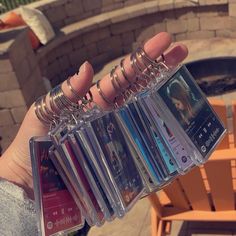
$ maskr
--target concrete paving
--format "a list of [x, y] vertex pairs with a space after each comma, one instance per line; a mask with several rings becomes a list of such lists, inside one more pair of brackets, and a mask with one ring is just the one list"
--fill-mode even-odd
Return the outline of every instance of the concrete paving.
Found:
[[122, 236], [130, 235], [128, 236], [141, 236], [150, 235], [150, 205], [147, 199], [142, 199], [131, 209], [123, 219], [117, 219], [111, 222], [106, 223], [105, 225], [99, 228], [97, 227], [92, 228], [89, 234], [89, 236]]

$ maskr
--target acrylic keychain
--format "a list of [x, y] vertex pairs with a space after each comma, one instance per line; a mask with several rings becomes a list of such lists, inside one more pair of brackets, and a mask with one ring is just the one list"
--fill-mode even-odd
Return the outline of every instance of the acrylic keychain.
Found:
[[[83, 144], [78, 141], [75, 137], [74, 133], [80, 131], [84, 120], [86, 120], [90, 117], [94, 117], [101, 113], [101, 110], [96, 106], [92, 105], [93, 101], [92, 93], [90, 96], [90, 100], [88, 100], [83, 104], [84, 108], [82, 113], [80, 113], [80, 119], [75, 121], [76, 125], [70, 132], [67, 137], [61, 139], [60, 142], [62, 146], [67, 149], [69, 148], [73, 154], [73, 158], [74, 164], [80, 166], [82, 172], [87, 180], [90, 187], [90, 195], [92, 200], [93, 198], [92, 204], [93, 203], [100, 217], [99, 221], [101, 222], [100, 225], [104, 222], [104, 219], [110, 221], [115, 217], [110, 201], [108, 201], [108, 195], [104, 188], [103, 181], [99, 181], [98, 177], [95, 173], [95, 169], [93, 169], [88, 161], [91, 158], [88, 153], [86, 149], [83, 149]], [[85, 109], [88, 112], [84, 112]]]
[[77, 109], [73, 111], [73, 117], [70, 117], [70, 119], [63, 123], [51, 132], [51, 136], [53, 141], [54, 141], [54, 145], [58, 151], [61, 157], [61, 160], [58, 160], [66, 174], [70, 176], [71, 180], [76, 187], [76, 189], [80, 191], [80, 194], [77, 194], [80, 196], [81, 200], [86, 206], [86, 213], [85, 217], [89, 225], [94, 225], [101, 226], [104, 222], [104, 214], [103, 214], [95, 196], [94, 195], [90, 185], [78, 161], [68, 140], [67, 136], [70, 130], [71, 130], [77, 125], [73, 122], [76, 120], [75, 118], [81, 110]]
[[89, 181], [86, 175], [86, 170], [82, 168], [81, 164], [83, 164], [79, 161], [80, 157], [77, 158], [76, 153], [75, 153], [73, 148], [69, 141], [68, 134], [60, 139], [60, 147], [69, 163], [69, 166], [72, 172], [75, 174], [76, 178], [80, 183], [80, 187], [83, 187], [83, 192], [87, 195], [86, 199], [88, 203], [93, 210], [96, 214], [95, 224], [100, 227], [104, 222], [105, 220], [103, 210], [103, 206], [99, 200], [98, 201], [98, 196], [95, 196], [93, 186], [91, 186]]
[[117, 212], [119, 212], [118, 216], [123, 216], [134, 204], [142, 193], [143, 191], [143, 184], [142, 180], [135, 163], [132, 158], [132, 154], [128, 146], [124, 141], [123, 135], [113, 113], [111, 112], [100, 118], [90, 122], [92, 128], [90, 131], [99, 147], [99, 151], [103, 171], [108, 173], [109, 179], [110, 184], [112, 184], [111, 188], [113, 188], [114, 195], [118, 199]]
[[49, 149], [52, 145], [52, 142], [49, 137], [35, 137], [30, 140], [30, 150], [31, 156], [34, 187], [36, 208], [37, 214], [39, 218], [39, 234], [42, 236], [49, 236], [63, 234], [67, 234], [73, 232], [82, 228], [84, 224], [84, 218], [81, 213], [81, 212], [64, 183], [50, 159], [49, 156]]
[[102, 184], [103, 188], [106, 193], [109, 200], [109, 202], [113, 208], [115, 212], [117, 217], [123, 217], [124, 215], [123, 208], [121, 213], [120, 206], [121, 204], [117, 194], [116, 186], [114, 186], [111, 180], [110, 176], [109, 171], [105, 169], [104, 165], [101, 160], [103, 154], [100, 147], [98, 143], [96, 143], [96, 136], [90, 132], [94, 131], [93, 130], [92, 128], [89, 124], [90, 124], [91, 119], [94, 120], [98, 119], [108, 112], [104, 112], [99, 109], [95, 109], [96, 113], [97, 111], [97, 114], [92, 114], [86, 117], [86, 122], [78, 129], [75, 128], [73, 132], [77, 142], [80, 146], [84, 148], [84, 150], [88, 155], [85, 156], [88, 158], [87, 160], [91, 166], [92, 165], [96, 173], [96, 175], [100, 180]]
[[85, 173], [80, 164], [66, 136], [65, 138], [61, 139], [60, 142], [61, 149], [62, 149], [67, 159], [69, 164], [69, 169], [67, 166], [67, 170], [71, 170], [71, 172], [73, 172], [76, 177], [77, 181], [80, 183], [78, 187], [82, 188], [82, 190], [86, 199], [86, 201], [90, 206], [90, 207], [94, 213], [94, 222], [97, 226], [101, 226], [104, 222], [104, 214], [102, 211], [101, 206], [98, 201], [87, 178]]
[[[49, 157], [49, 150], [52, 145], [50, 138], [48, 137], [35, 137], [30, 139], [30, 148], [32, 163], [36, 163], [33, 166], [32, 172], [34, 176], [35, 195], [36, 205], [38, 210], [37, 213], [40, 219], [39, 231], [43, 235], [55, 235], [58, 230], [60, 233], [72, 231], [77, 228], [75, 221], [79, 221], [78, 228], [82, 227], [84, 221], [80, 211], [76, 205], [58, 174]], [[46, 96], [41, 96], [35, 103], [35, 113], [39, 120], [47, 126], [51, 127], [52, 123], [56, 124], [56, 113], [50, 112], [46, 106]], [[53, 205], [55, 212], [51, 210]], [[70, 210], [72, 206], [73, 210]]]
[[159, 129], [155, 129], [155, 126], [152, 125], [149, 119], [152, 114], [148, 113], [147, 111], [143, 110], [139, 103], [136, 101], [141, 97], [147, 97], [150, 89], [150, 83], [152, 83], [154, 74], [156, 78], [162, 78], [163, 76], [161, 72], [163, 70], [159, 67], [150, 67], [150, 63], [147, 65], [144, 63], [146, 71], [142, 70], [139, 64], [141, 62], [137, 59], [138, 49], [135, 54], [133, 54], [134, 65], [135, 65], [134, 69], [138, 68], [137, 69], [141, 77], [145, 76], [148, 80], [147, 88], [141, 93], [138, 93], [133, 99], [132, 103], [129, 103], [128, 106], [130, 110], [134, 120], [137, 120], [136, 125], [138, 129], [142, 128], [141, 134], [145, 135], [145, 140], [149, 140], [150, 143], [155, 146], [159, 154], [159, 156], [162, 160], [169, 175], [169, 179], [176, 175], [176, 171], [178, 170], [175, 160], [170, 150], [166, 144], [166, 140], [162, 138], [164, 137], [159, 131]]
[[[120, 121], [123, 125], [126, 130], [126, 135], [133, 141], [131, 141], [136, 149], [140, 156], [147, 165], [147, 170], [149, 171], [150, 175], [155, 175], [158, 179], [159, 183], [155, 185], [154, 189], [156, 189], [158, 185], [160, 187], [169, 177], [168, 173], [161, 159], [155, 151], [153, 145], [149, 143], [147, 143], [147, 139], [145, 139], [138, 126], [142, 124], [138, 124], [134, 122], [136, 121], [132, 119], [132, 115], [129, 109], [129, 104], [133, 104], [132, 103], [131, 101], [128, 105], [124, 105], [117, 110], [116, 114]], [[133, 60], [132, 54], [131, 56], [131, 62], [136, 65], [136, 64]], [[136, 75], [138, 74], [136, 71]]]
[[[85, 190], [87, 194], [90, 207], [92, 207], [97, 214], [98, 218], [93, 222], [98, 226], [100, 226], [104, 223], [104, 219], [108, 220], [112, 220], [114, 217], [114, 213], [110, 206], [105, 205], [102, 196], [101, 198], [101, 193], [103, 193], [103, 197], [106, 197], [104, 193], [102, 188], [100, 187], [100, 183], [96, 182], [95, 186], [95, 181], [89, 173], [89, 169], [84, 167], [87, 167], [84, 162], [81, 161], [82, 156], [81, 155], [82, 153], [78, 146], [76, 146], [76, 143], [71, 143], [71, 138], [73, 135], [73, 131], [80, 130], [81, 121], [85, 116], [90, 117], [88, 116], [93, 116], [96, 114], [90, 114], [98, 111], [94, 108], [87, 113], [80, 114], [80, 121], [74, 119], [75, 123], [77, 123], [73, 128], [73, 130], [65, 136], [60, 138], [59, 144], [60, 148], [70, 163], [69, 165], [75, 174], [78, 180], [79, 179]], [[93, 100], [87, 102], [91, 103]], [[85, 104], [86, 107], [89, 104]], [[109, 207], [110, 211], [107, 211]], [[91, 98], [92, 100], [92, 95]], [[89, 200], [90, 197], [90, 202]]]
[[97, 183], [97, 186], [100, 190], [100, 195], [103, 199], [105, 212], [106, 219], [110, 221], [113, 217], [118, 216], [116, 209], [117, 202], [116, 195], [114, 192], [114, 187], [110, 181], [109, 176], [107, 172], [103, 170], [102, 166], [101, 157], [95, 138], [91, 132], [92, 128], [86, 125], [86, 123], [90, 118], [95, 119], [101, 116], [103, 112], [99, 109], [95, 108], [96, 114], [92, 114], [86, 117], [86, 122], [78, 129], [74, 129], [70, 137], [70, 141], [74, 149], [81, 161], [83, 161], [83, 166], [86, 167], [87, 174], [93, 177], [92, 181]]
[[[115, 212], [117, 217], [122, 218], [125, 214], [124, 206], [123, 208], [122, 206], [123, 204], [119, 197], [119, 193], [117, 194], [118, 189], [114, 185], [110, 179], [110, 171], [105, 168], [103, 162], [101, 162], [101, 159], [104, 159], [105, 164], [106, 163], [106, 159], [105, 157], [102, 149], [95, 134], [90, 122], [88, 122], [86, 126], [85, 124], [81, 129], [76, 131], [75, 136], [76, 138], [82, 146], [84, 146], [85, 150], [88, 151], [90, 158], [90, 160], [89, 160], [91, 164], [97, 172], [99, 177], [102, 178], [102, 183], [105, 183], [106, 188], [107, 196], [109, 196], [109, 199], [112, 199], [111, 204]], [[127, 158], [132, 158], [136, 155], [137, 157], [137, 155], [132, 148], [132, 146], [127, 143], [128, 147], [131, 154], [132, 155]], [[118, 163], [113, 162], [115, 163], [114, 164], [115, 169], [119, 169], [118, 167]], [[132, 206], [132, 204], [130, 207], [126, 209], [126, 211]], [[94, 121], [94, 116], [93, 119]]]
[[[178, 139], [176, 139], [169, 128], [166, 123], [164, 123], [161, 119], [159, 114], [159, 110], [153, 105], [152, 100], [150, 97], [153, 89], [159, 83], [166, 77], [162, 75], [161, 79], [157, 78], [155, 78], [150, 89], [148, 94], [145, 94], [145, 96], [139, 96], [138, 99], [138, 103], [141, 108], [141, 112], [144, 109], [147, 114], [149, 114], [148, 118], [149, 118], [152, 125], [157, 130], [159, 130], [160, 134], [164, 139], [163, 139], [169, 147], [169, 150], [172, 152], [178, 167], [178, 169], [177, 169], [179, 173], [184, 174], [191, 169], [194, 165], [194, 164], [192, 160], [189, 156], [185, 149], [180, 143]], [[143, 62], [145, 63], [145, 59], [147, 60], [145, 56], [145, 55], [141, 57]], [[152, 67], [158, 67], [158, 64], [154, 63]], [[152, 62], [148, 61], [146, 63], [150, 63]], [[163, 74], [167, 74], [168, 73], [164, 72]], [[164, 65], [164, 69], [165, 71], [165, 66]]]
[[[168, 126], [173, 132], [176, 137], [184, 147], [191, 157], [195, 164], [201, 164], [205, 162], [223, 137], [226, 131], [222, 123], [214, 111], [194, 79], [184, 65], [183, 65], [171, 70], [170, 70], [164, 80], [160, 81], [152, 92], [152, 97], [155, 104], [159, 110], [161, 118], [165, 121]], [[148, 59], [147, 55], [144, 56]]]
[[[140, 47], [137, 51], [140, 58], [144, 64], [151, 64], [152, 66], [150, 70], [153, 76], [153, 80], [151, 82], [149, 91], [145, 94], [140, 95], [136, 97], [137, 101], [136, 106], [139, 106], [140, 112], [143, 110], [150, 116], [146, 116], [150, 119], [149, 123], [151, 122], [154, 128], [156, 126], [156, 131], [159, 130], [161, 136], [164, 143], [166, 143], [172, 153], [174, 158], [177, 165], [177, 169], [179, 173], [183, 174], [190, 170], [194, 166], [193, 162], [189, 156], [186, 151], [180, 143], [175, 137], [172, 133], [167, 124], [163, 122], [160, 117], [158, 112], [152, 104], [152, 100], [150, 100], [150, 95], [151, 97], [152, 92], [158, 85], [168, 74], [169, 68], [161, 62], [157, 63], [152, 61], [148, 58], [144, 52]], [[159, 74], [156, 75], [157, 68], [161, 68]], [[154, 67], [156, 70], [153, 70]], [[144, 111], [143, 114], [144, 117]]]
[[[92, 158], [88, 151], [84, 146], [84, 145], [79, 139], [75, 137], [75, 133], [74, 135], [73, 133], [68, 135], [69, 141], [78, 161], [80, 162], [81, 167], [86, 175], [88, 181], [101, 208], [103, 213], [106, 220], [109, 221], [113, 220], [115, 217], [115, 213], [113, 209], [114, 204], [110, 195], [109, 196], [110, 191], [108, 189], [108, 192], [105, 184], [103, 180], [99, 175], [94, 167], [89, 160]], [[77, 130], [73, 132], [79, 132], [79, 130]]]
[[[125, 139], [127, 143], [132, 151], [133, 155], [133, 158], [138, 168], [143, 180], [145, 184], [145, 191], [152, 191], [152, 190], [157, 188], [157, 186], [160, 186], [160, 183], [163, 182], [160, 178], [160, 175], [154, 172], [154, 170], [151, 166], [151, 162], [147, 159], [142, 158], [142, 156], [139, 149], [136, 144], [132, 141], [132, 138], [130, 138], [130, 133], [126, 126], [124, 120], [122, 123], [122, 118], [118, 115], [116, 114], [119, 122], [122, 129], [122, 131], [125, 135]], [[134, 85], [137, 83], [133, 83], [128, 80], [126, 74], [123, 64], [123, 59], [120, 64], [121, 71], [124, 77], [129, 83], [128, 93], [126, 90], [126, 92], [122, 94], [124, 100], [127, 105], [131, 99], [132, 101], [132, 95], [133, 93], [132, 88], [135, 87], [135, 90], [138, 90], [136, 86]], [[126, 109], [125, 105], [120, 109]], [[119, 110], [115, 111], [119, 114]], [[150, 167], [151, 170], [149, 170], [149, 165]], [[137, 145], [141, 145], [140, 143]]]
[[[135, 126], [128, 109], [127, 105], [125, 100], [125, 105], [124, 105], [115, 111], [116, 116], [120, 124], [123, 129], [123, 131], [126, 135], [126, 142], [129, 142], [136, 152], [136, 155], [134, 155], [135, 160], [145, 183], [145, 191], [150, 192], [153, 190], [158, 188], [165, 183], [166, 173], [161, 162], [157, 163], [157, 159], [153, 157], [153, 150], [151, 151], [149, 147], [144, 140], [138, 131], [136, 126]], [[132, 96], [131, 96], [128, 101], [132, 100]], [[137, 77], [137, 72], [136, 75]]]
[[[51, 107], [57, 106], [57, 109], [61, 111], [60, 121], [55, 128], [51, 130], [49, 134], [54, 146], [59, 154], [60, 158], [58, 160], [64, 172], [65, 172], [74, 188], [76, 191], [77, 195], [80, 199], [78, 200], [83, 204], [82, 208], [87, 210], [84, 211], [84, 215], [88, 224], [91, 225], [98, 224], [99, 220], [97, 212], [95, 210], [83, 183], [86, 184], [86, 179], [82, 182], [78, 175], [77, 170], [73, 164], [72, 158], [73, 158], [72, 154], [64, 149], [60, 143], [60, 140], [65, 137], [67, 137], [68, 132], [72, 129], [75, 125], [73, 121], [76, 117], [77, 113], [81, 110], [81, 105], [74, 104], [68, 100], [64, 101], [66, 98], [64, 97], [60, 87], [54, 88], [51, 93], [56, 93], [51, 97], [55, 98], [51, 103]], [[57, 94], [62, 94], [61, 97]], [[54, 156], [57, 157], [57, 155]]]
[[[133, 96], [133, 99], [125, 105], [128, 107], [126, 112], [124, 112], [123, 116], [129, 114], [132, 118], [136, 128], [137, 129], [140, 136], [144, 141], [146, 143], [146, 147], [149, 147], [153, 150], [151, 150], [156, 158], [154, 158], [153, 157], [154, 161], [158, 159], [162, 162], [160, 163], [159, 161], [159, 166], [166, 174], [165, 182], [169, 179], [176, 174], [175, 162], [171, 155], [171, 153], [169, 153], [167, 149], [161, 141], [161, 137], [157, 137], [157, 132], [154, 133], [154, 132], [151, 126], [147, 127], [146, 128], [147, 122], [147, 120], [145, 121], [142, 120], [147, 118], [140, 113], [140, 108], [137, 108], [136, 99], [136, 97], [140, 96], [140, 94], [144, 94], [144, 96], [147, 92], [147, 88], [146, 88], [140, 93], [139, 91], [138, 95]], [[133, 66], [133, 68], [136, 73], [136, 74], [140, 76], [141, 80], [144, 80], [146, 77], [149, 81], [153, 78], [150, 78], [150, 73], [143, 73], [143, 71], [139, 66], [139, 64], [135, 54], [131, 54], [131, 62]], [[131, 126], [127, 123], [126, 125], [129, 130]], [[126, 123], [124, 118], [123, 122]], [[131, 134], [135, 132], [130, 132]]]
[[[58, 144], [60, 148], [62, 155], [62, 159], [65, 158], [63, 162], [67, 163], [66, 168], [68, 172], [71, 171], [74, 175], [79, 183], [79, 186], [76, 188], [81, 188], [85, 198], [84, 199], [90, 207], [90, 212], [93, 219], [93, 224], [100, 226], [104, 224], [105, 220], [103, 210], [102, 212], [103, 207], [97, 199], [93, 191], [93, 186], [90, 185], [89, 181], [86, 176], [85, 171], [81, 166], [81, 164], [76, 157], [73, 148], [72, 148], [68, 139], [68, 132], [67, 134], [61, 137]], [[71, 129], [75, 127], [77, 120], [74, 118], [77, 116], [81, 116], [83, 112], [84, 113], [83, 109], [79, 109], [81, 110], [75, 110], [73, 114], [73, 117], [72, 121], [74, 124], [72, 128], [71, 126]], [[80, 105], [83, 107], [83, 104]], [[75, 113], [77, 113], [76, 115], [75, 117]]]
[[[63, 136], [59, 135], [62, 133], [59, 128], [58, 128], [57, 132], [53, 131], [53, 136], [55, 143], [59, 143], [54, 145], [58, 146], [58, 148], [62, 155], [67, 157], [66, 161], [70, 163], [67, 163], [68, 167], [65, 167], [67, 170], [69, 166], [75, 171], [73, 171], [76, 176], [75, 178], [78, 182], [79, 179], [83, 181], [81, 181], [81, 185], [85, 186], [85, 192], [90, 189], [91, 191], [93, 188], [91, 189], [88, 183], [85, 183], [85, 178], [81, 179], [81, 173], [83, 173], [83, 171], [81, 167], [75, 157], [71, 147], [67, 139], [67, 136]], [[99, 210], [98, 212], [97, 198], [96, 200], [92, 192], [92, 191], [87, 192], [87, 201], [89, 201], [89, 197], [92, 199], [89, 203], [90, 207], [94, 209], [94, 211], [96, 211], [98, 216], [100, 217], [102, 212]], [[103, 214], [102, 216], [102, 220], [101, 218], [93, 219], [94, 224], [98, 225], [99, 226], [104, 222], [103, 218]], [[76, 167], [78, 168], [79, 166], [80, 170], [81, 171], [76, 171]], [[61, 129], [63, 130], [63, 125]], [[73, 163], [71, 162], [73, 159]], [[96, 204], [96, 208], [94, 204]], [[77, 127], [74, 128], [77, 129]]]
[[[143, 191], [143, 183], [135, 163], [132, 158], [132, 155], [129, 148], [125, 142], [123, 135], [115, 117], [114, 112], [105, 112], [98, 117], [90, 119], [85, 122], [84, 127], [89, 135], [92, 136], [95, 143], [98, 148], [99, 152], [97, 155], [94, 155], [94, 159], [99, 157], [100, 165], [102, 170], [106, 175], [109, 179], [110, 188], [113, 190], [113, 195], [117, 200], [119, 209], [116, 209], [118, 213], [118, 217], [122, 217], [133, 205], [137, 201], [141, 195]], [[99, 81], [97, 85], [99, 91]]]

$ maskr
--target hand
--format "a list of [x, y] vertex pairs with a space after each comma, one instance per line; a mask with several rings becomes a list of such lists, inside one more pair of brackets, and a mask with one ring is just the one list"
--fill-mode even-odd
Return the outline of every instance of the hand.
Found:
[[[47, 135], [48, 129], [37, 118], [35, 114], [33, 104], [27, 113], [15, 139], [0, 159], [0, 177], [12, 182], [24, 188], [28, 194], [32, 196], [33, 188], [32, 173], [29, 146], [29, 141], [32, 136], [43, 136]], [[148, 56], [153, 60], [160, 57], [163, 53], [165, 57], [165, 63], [170, 66], [174, 66], [178, 64], [186, 57], [188, 52], [186, 47], [183, 45], [174, 45], [169, 49], [171, 42], [171, 38], [169, 34], [163, 32], [158, 34], [145, 43], [144, 49]], [[93, 78], [93, 70], [91, 66], [87, 61], [80, 68], [78, 75], [74, 75], [71, 79], [71, 85], [78, 93], [82, 97], [87, 93], [89, 89], [92, 93], [94, 102], [104, 109], [109, 109], [112, 107], [100, 95], [95, 85], [90, 89]], [[110, 101], [114, 101], [118, 94], [111, 82], [109, 75], [107, 75], [101, 79], [100, 86], [107, 99]], [[130, 63], [130, 58], [126, 57], [124, 61], [124, 66], [127, 77], [131, 81], [135, 81], [135, 74]], [[64, 80], [62, 87], [65, 95], [71, 100], [76, 102], [75, 97], [68, 87]], [[121, 71], [118, 68], [116, 71], [119, 77], [122, 89], [128, 88], [129, 84], [122, 75]]]

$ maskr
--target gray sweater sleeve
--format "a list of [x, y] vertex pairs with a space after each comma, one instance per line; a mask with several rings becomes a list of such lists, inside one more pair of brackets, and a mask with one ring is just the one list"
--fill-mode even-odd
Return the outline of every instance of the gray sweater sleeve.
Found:
[[0, 179], [0, 236], [37, 236], [38, 234], [37, 226], [37, 222], [34, 204], [33, 200], [28, 199], [23, 189], [11, 183], [4, 180]]

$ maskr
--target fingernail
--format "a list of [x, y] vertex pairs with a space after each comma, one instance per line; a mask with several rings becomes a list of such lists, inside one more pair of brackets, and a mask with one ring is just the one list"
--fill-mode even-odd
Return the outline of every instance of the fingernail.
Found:
[[81, 66], [79, 70], [81, 72], [86, 72], [86, 68], [88, 63], [86, 60]]

